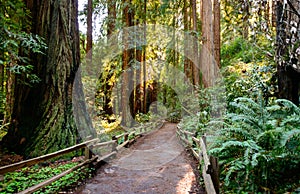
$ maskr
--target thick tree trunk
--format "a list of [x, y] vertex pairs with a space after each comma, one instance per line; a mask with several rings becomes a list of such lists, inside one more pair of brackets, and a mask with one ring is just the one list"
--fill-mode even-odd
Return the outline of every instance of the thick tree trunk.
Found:
[[[130, 93], [128, 92], [132, 92], [132, 71], [127, 71], [130, 67], [130, 62], [133, 58], [132, 53], [132, 49], [129, 49], [129, 34], [128, 29], [124, 29], [123, 36], [123, 42], [124, 48], [122, 58], [122, 69], [124, 73], [123, 74], [122, 79], [121, 104], [121, 109], [122, 115], [121, 113], [122, 118], [121, 125], [124, 126], [128, 127], [131, 125], [130, 114], [131, 113], [129, 105], [131, 106], [130, 97], [129, 99]], [[132, 25], [132, 12], [130, 9], [131, 4], [131, 0], [124, 0], [124, 5], [126, 5], [123, 12], [123, 18], [125, 25], [125, 27], [128, 27]]]
[[21, 84], [16, 80], [14, 93], [15, 101], [12, 114], [12, 124], [8, 133], [5, 137], [4, 143], [18, 153], [22, 153], [26, 156], [36, 156], [55, 151], [69, 146], [75, 144], [79, 138], [73, 115], [72, 96], [74, 78], [80, 62], [79, 41], [79, 37], [77, 17], [77, 0], [66, 0], [62, 1], [56, 0], [26, 0], [27, 8], [32, 12], [32, 32], [44, 37], [48, 47], [45, 55], [35, 55], [31, 56], [37, 74], [41, 79], [40, 83], [33, 87], [28, 87]]
[[201, 63], [202, 81], [205, 87], [208, 87], [213, 86], [215, 72], [214, 63], [214, 48], [213, 39], [214, 35], [213, 30], [213, 19], [212, 0], [203, 0], [202, 3], [201, 9], [202, 29], [202, 36], [203, 42], [201, 52]]
[[300, 72], [300, 56], [297, 45], [300, 38], [299, 36], [300, 26], [300, 15], [299, 11], [300, 9], [300, 5], [299, 1], [295, 0], [289, 1], [277, 1], [277, 39], [277, 51], [276, 55], [277, 63], [278, 85], [278, 97], [290, 100], [297, 105], [299, 105], [299, 94]]

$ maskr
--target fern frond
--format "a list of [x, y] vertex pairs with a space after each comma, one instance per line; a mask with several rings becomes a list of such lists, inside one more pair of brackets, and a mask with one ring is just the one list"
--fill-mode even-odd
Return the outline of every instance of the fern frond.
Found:
[[228, 117], [233, 121], [241, 121], [251, 125], [260, 129], [261, 131], [263, 128], [264, 127], [260, 125], [260, 123], [259, 119], [257, 119], [257, 118], [242, 114], [241, 114], [232, 113], [228, 114]]
[[243, 104], [245, 103], [237, 102], [239, 101], [235, 102], [236, 101], [232, 102], [229, 104], [229, 105], [235, 108], [236, 109], [237, 109], [242, 112], [242, 113], [247, 114], [254, 116], [256, 115], [256, 112], [251, 108], [248, 107], [250, 106]]
[[288, 125], [295, 126], [300, 126], [300, 119], [298, 115], [291, 115], [293, 116], [289, 116], [283, 119], [285, 120], [281, 121], [280, 126], [283, 127], [287, 127]]
[[293, 129], [295, 130], [288, 131], [284, 133], [283, 133], [280, 143], [283, 148], [284, 145], [285, 147], [288, 142], [289, 141], [294, 137], [297, 136], [299, 136], [298, 138], [300, 138], [300, 133], [300, 129]]
[[275, 101], [277, 104], [282, 105], [287, 108], [288, 108], [295, 113], [299, 115], [300, 115], [300, 108], [298, 107], [292, 102], [288, 100], [284, 99], [279, 99]]

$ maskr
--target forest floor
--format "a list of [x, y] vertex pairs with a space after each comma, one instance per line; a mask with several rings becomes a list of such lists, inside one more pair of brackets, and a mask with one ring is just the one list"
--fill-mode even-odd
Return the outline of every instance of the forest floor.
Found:
[[175, 193], [182, 194], [194, 193], [201, 194], [206, 192], [199, 184], [200, 175], [197, 166], [197, 161], [184, 149], [176, 135], [176, 124], [166, 123], [160, 129], [153, 131], [137, 140], [130, 148], [126, 148], [117, 154], [116, 158], [108, 162], [99, 169], [98, 168], [97, 174], [84, 185], [75, 192], [81, 194], [131, 194], [135, 193], [160, 194], [171, 194]]

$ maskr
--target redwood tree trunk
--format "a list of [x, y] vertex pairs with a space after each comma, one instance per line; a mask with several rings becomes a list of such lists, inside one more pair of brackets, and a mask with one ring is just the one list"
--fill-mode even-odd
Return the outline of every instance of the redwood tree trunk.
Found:
[[[196, 41], [193, 41], [193, 51], [194, 59], [192, 64], [193, 76], [193, 84], [195, 85], [199, 85], [200, 81], [200, 76], [199, 63], [198, 46], [198, 42]], [[193, 33], [195, 40], [199, 39], [198, 38], [196, 35], [196, 32], [198, 32], [198, 28], [197, 11], [197, 4], [196, 0], [191, 0], [192, 8], [193, 27]]]
[[[122, 115], [121, 113], [122, 118], [121, 125], [127, 127], [131, 125], [130, 114], [129, 104], [132, 105], [129, 97], [132, 90], [132, 71], [127, 71], [130, 67], [130, 62], [133, 58], [132, 51], [132, 49], [129, 49], [129, 34], [128, 29], [125, 28], [123, 34], [123, 40], [124, 48], [122, 56], [122, 69], [124, 73], [123, 74], [122, 78], [121, 101], [121, 109]], [[123, 19], [126, 27], [132, 26], [132, 10], [130, 10], [131, 2], [131, 0], [124, 0], [123, 2], [125, 6], [123, 13]]]
[[15, 101], [12, 113], [12, 123], [8, 132], [4, 139], [4, 143], [16, 152], [21, 153], [26, 156], [36, 156], [59, 150], [74, 144], [79, 138], [73, 115], [72, 96], [74, 78], [80, 62], [79, 40], [79, 36], [77, 16], [77, 0], [26, 0], [26, 5], [31, 12], [32, 24], [32, 32], [44, 38], [48, 48], [44, 55], [31, 55], [32, 62], [35, 66], [36, 74], [40, 77], [41, 81], [33, 87], [28, 87], [20, 83], [17, 76], [15, 83], [15, 88], [14, 95]]
[[88, 0], [87, 9], [87, 42], [86, 47], [87, 55], [86, 57], [87, 61], [87, 65], [91, 64], [92, 62], [92, 51], [93, 35], [92, 37], [93, 29], [92, 23], [93, 7], [93, 2], [92, 0]]
[[220, 52], [221, 48], [220, 31], [220, 4], [219, 0], [214, 0], [213, 10], [214, 12], [213, 33], [214, 31], [214, 58], [216, 63], [219, 68], [221, 68], [221, 61]]
[[186, 77], [191, 81], [189, 82], [193, 82], [193, 75], [192, 68], [192, 64], [190, 60], [187, 56], [189, 52], [191, 52], [190, 48], [191, 44], [191, 40], [189, 40], [189, 35], [187, 34], [190, 29], [189, 11], [190, 9], [187, 0], [184, 0], [183, 14], [184, 30], [186, 32], [184, 35], [184, 56], [184, 70]]

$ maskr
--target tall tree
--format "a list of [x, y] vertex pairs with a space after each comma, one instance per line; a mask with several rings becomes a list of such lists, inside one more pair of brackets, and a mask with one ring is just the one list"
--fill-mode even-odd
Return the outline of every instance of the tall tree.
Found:
[[214, 18], [213, 24], [214, 40], [214, 58], [216, 63], [219, 68], [221, 67], [220, 60], [221, 62], [220, 53], [221, 42], [220, 39], [220, 4], [219, 0], [214, 0], [213, 8]]
[[300, 39], [299, 35], [300, 29], [300, 2], [297, 0], [289, 0], [287, 1], [277, 1], [277, 51], [276, 55], [277, 63], [278, 85], [279, 92], [278, 94], [279, 98], [284, 98], [289, 100], [293, 102], [297, 105], [299, 105], [299, 94], [300, 72], [300, 46], [299, 48]]
[[36, 74], [40, 77], [41, 81], [33, 87], [28, 87], [20, 82], [21, 77], [16, 77], [14, 92], [14, 103], [10, 128], [3, 140], [6, 145], [15, 151], [29, 156], [35, 156], [51, 152], [75, 144], [78, 139], [78, 132], [74, 120], [72, 104], [72, 100], [73, 84], [80, 61], [79, 40], [79, 34], [77, 16], [77, 9], [78, 5], [76, 0], [25, 0], [27, 8], [31, 11], [31, 17], [32, 23], [31, 32], [43, 37], [48, 46], [45, 56], [33, 54], [29, 57], [35, 66]]
[[213, 41], [214, 37], [213, 28], [213, 8], [212, 1], [210, 0], [204, 0], [202, 1], [201, 10], [202, 32], [202, 39], [201, 60], [201, 65], [200, 63], [202, 74], [202, 81], [205, 87], [208, 87], [213, 85], [215, 71], [214, 73], [214, 62], [213, 58], [214, 54], [214, 46]]
[[[141, 86], [142, 92], [142, 99], [141, 108], [145, 114], [146, 112], [146, 70], [147, 72], [146, 65], [146, 54], [147, 54], [146, 50], [146, 46], [143, 46], [142, 49], [142, 73], [141, 71], [142, 79], [141, 77], [142, 83], [142, 88]], [[143, 38], [144, 42], [146, 40], [147, 32], [147, 25], [146, 27], [147, 21], [147, 0], [144, 0], [143, 13], [144, 13], [143, 16], [144, 16], [143, 19], [144, 29], [143, 34]]]
[[[123, 74], [122, 79], [121, 104], [122, 120], [121, 125], [124, 126], [129, 126], [131, 125], [130, 116], [129, 101], [130, 92], [132, 92], [132, 71], [127, 71], [130, 67], [130, 62], [132, 61], [133, 57], [132, 53], [132, 49], [129, 48], [129, 42], [130, 40], [129, 31], [130, 30], [125, 28], [123, 34], [123, 42], [124, 48], [122, 56], [122, 69], [124, 73]], [[123, 21], [125, 25], [125, 27], [129, 27], [132, 26], [133, 18], [132, 12], [131, 8], [132, 4], [131, 0], [123, 0]]]
[[[188, 31], [190, 30], [190, 21], [189, 12], [190, 8], [188, 3], [187, 0], [184, 0], [183, 11], [183, 15], [184, 31], [187, 32], [183, 35], [185, 36], [184, 39], [185, 39], [184, 44], [184, 70], [186, 77], [190, 79], [191, 83], [193, 79], [193, 75], [191, 63], [190, 59], [187, 57], [186, 57], [190, 51], [191, 50], [189, 50], [192, 43], [191, 42], [189, 39]], [[175, 23], [175, 18], [174, 21]]]
[[[199, 82], [200, 77], [199, 72], [200, 71], [198, 67], [199, 67], [198, 42], [199, 41], [194, 41], [192, 42], [193, 46], [193, 50], [194, 60], [192, 65], [193, 77], [193, 84], [195, 85], [199, 85], [200, 81]], [[198, 31], [198, 25], [197, 8], [197, 4], [196, 0], [191, 0], [192, 8], [192, 17], [193, 25], [192, 23], [193, 29], [192, 27], [194, 38], [197, 39], [198, 39], [197, 35], [196, 35]]]
[[93, 0], [88, 0], [87, 9], [87, 42], [86, 47], [87, 57], [86, 55], [87, 61], [87, 65], [91, 64], [92, 62], [92, 52], [93, 36], [92, 37], [93, 31], [93, 24], [92, 26], [93, 20], [92, 18], [93, 14]]
[[[113, 39], [112, 37], [114, 32], [116, 29], [117, 12], [116, 3], [118, 1], [114, 0], [111, 0], [113, 1], [107, 1], [107, 7], [108, 11], [107, 20], [107, 38], [113, 46], [117, 45], [117, 39]], [[112, 99], [112, 91], [113, 85], [109, 83], [111, 82], [109, 80], [112, 78], [115, 72], [116, 71], [109, 71], [103, 81], [103, 89], [102, 89], [104, 94], [103, 97], [104, 98], [103, 101], [104, 105], [103, 106], [104, 113], [107, 115], [111, 115], [113, 114]], [[113, 69], [117, 68], [112, 64], [111, 68]]]

